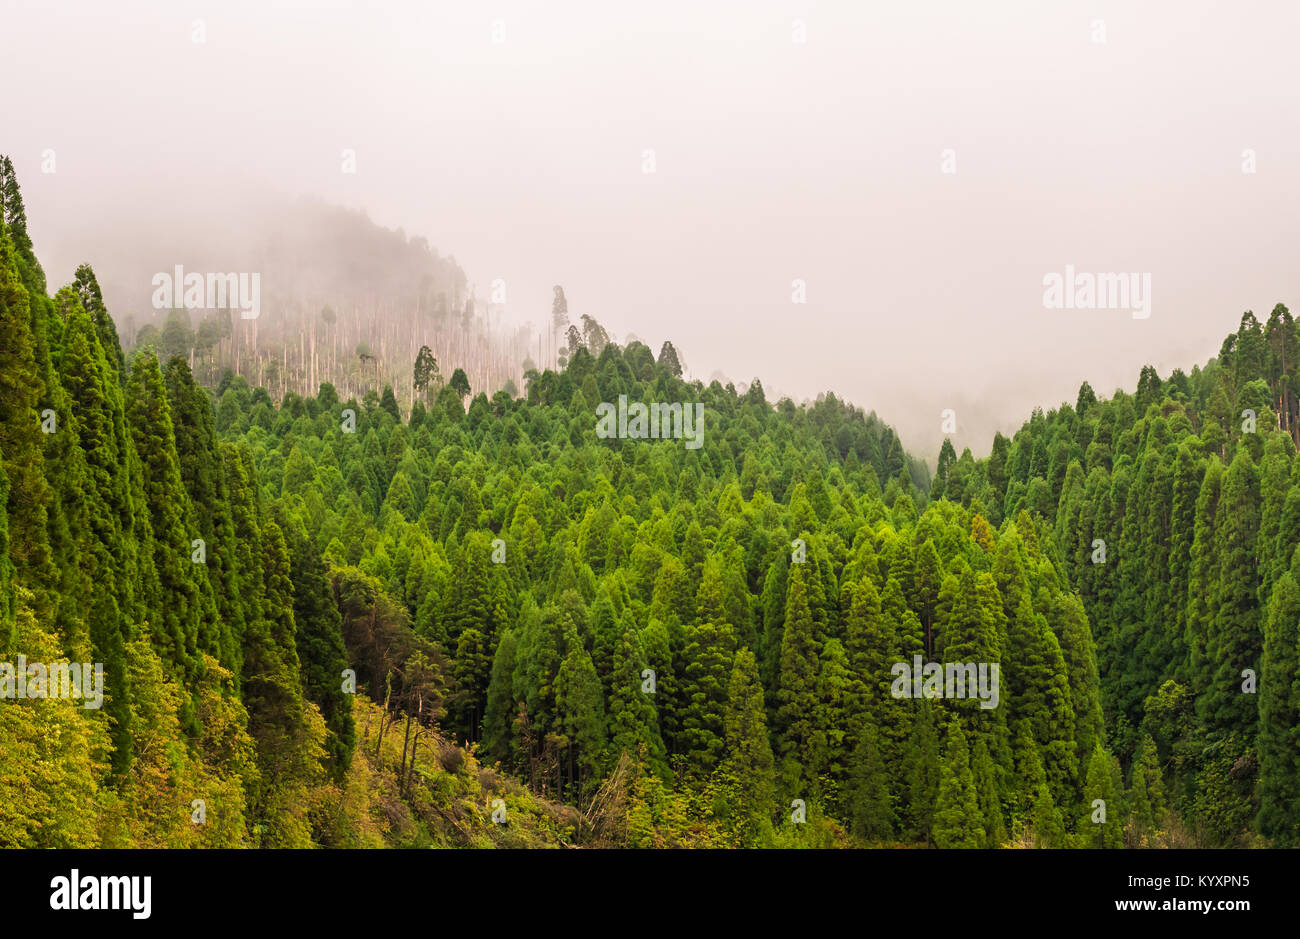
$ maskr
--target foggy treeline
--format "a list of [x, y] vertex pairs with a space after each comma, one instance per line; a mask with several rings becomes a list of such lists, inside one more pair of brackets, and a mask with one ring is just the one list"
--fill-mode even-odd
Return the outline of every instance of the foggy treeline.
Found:
[[[463, 368], [474, 392], [519, 389], [540, 345], [531, 328], [506, 321], [502, 305], [483, 302], [454, 258], [440, 255], [425, 239], [375, 225], [364, 213], [306, 200], [293, 203], [239, 259], [241, 273], [260, 273], [261, 311], [257, 318], [244, 319], [233, 298], [223, 309], [183, 309], [177, 296], [171, 309], [154, 309], [152, 274], [138, 274], [116, 306], [131, 312], [121, 318], [123, 338], [128, 346], [154, 345], [161, 354], [186, 356], [198, 380], [215, 385], [226, 368], [243, 375], [279, 400], [285, 393], [313, 396], [322, 382], [331, 382], [344, 399], [391, 385], [404, 408], [413, 403], [413, 365], [421, 347], [428, 345], [439, 366], [433, 382], [446, 381], [456, 368]], [[210, 256], [183, 265], [186, 274], [230, 273], [232, 256], [224, 253], [216, 265]], [[549, 354], [556, 340], [546, 340], [542, 348]]]

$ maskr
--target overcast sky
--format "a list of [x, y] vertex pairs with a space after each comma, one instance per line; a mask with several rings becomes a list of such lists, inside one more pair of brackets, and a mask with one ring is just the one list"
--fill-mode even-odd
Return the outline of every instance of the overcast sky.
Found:
[[[761, 378], [766, 388], [802, 399], [830, 389], [898, 427], [908, 448], [934, 462], [943, 408], [957, 411], [956, 445], [986, 455], [993, 430], [1016, 428], [1034, 406], [1071, 401], [1085, 378], [1102, 394], [1134, 386], [1141, 365], [1188, 369], [1210, 357], [1247, 308], [1263, 319], [1279, 300], [1300, 311], [1300, 74], [1295, 55], [1300, 6], [1276, 2], [739, 2], [489, 2], [31, 3], [0, 0], [0, 149], [15, 159], [37, 248], [54, 289], [85, 259], [97, 267], [143, 232], [176, 240], [244, 235], [235, 205], [301, 193], [366, 210], [376, 222], [422, 236], [459, 261], [482, 296], [502, 277], [512, 318], [544, 322], [555, 282], [565, 286], [572, 316], [590, 312], [614, 334], [677, 344], [695, 377]], [[1138, 321], [1126, 310], [1045, 310], [1043, 278], [1075, 270], [1151, 274], [1150, 318]], [[356, 150], [356, 174], [342, 173], [342, 150]], [[793, 280], [806, 281], [806, 304], [792, 303]], [[56, 172], [40, 172], [44, 150], [55, 150]]]

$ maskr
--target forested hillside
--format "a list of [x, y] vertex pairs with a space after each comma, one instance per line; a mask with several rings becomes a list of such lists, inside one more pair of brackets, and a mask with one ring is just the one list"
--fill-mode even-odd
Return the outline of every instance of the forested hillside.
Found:
[[[151, 352], [124, 363], [114, 326], [88, 266], [51, 298], [33, 251], [12, 166], [0, 161], [3, 226], [0, 238], [0, 659], [7, 663], [96, 662], [105, 666], [102, 708], [55, 696], [15, 696], [11, 671], [0, 708], [0, 845], [65, 847], [555, 844], [575, 837], [583, 823], [570, 808], [548, 803], [489, 769], [436, 731], [441, 685], [437, 648], [406, 630], [382, 636], [385, 649], [401, 653], [402, 669], [374, 704], [343, 692], [348, 658], [341, 627], [365, 616], [381, 619], [385, 600], [326, 569], [297, 519], [265, 497], [248, 447], [215, 435], [210, 393], [195, 384], [182, 357], [161, 367]], [[488, 821], [494, 798], [509, 806], [509, 828]]]
[[1049, 524], [1063, 559], [1064, 572], [1083, 598], [1096, 640], [1103, 704], [1111, 744], [1125, 766], [1162, 766], [1173, 806], [1197, 844], [1238, 845], [1256, 831], [1277, 846], [1300, 846], [1300, 660], [1297, 656], [1297, 624], [1300, 617], [1300, 464], [1295, 457], [1300, 418], [1297, 384], [1300, 338], [1288, 308], [1278, 303], [1264, 325], [1249, 311], [1209, 364], [1162, 378], [1150, 367], [1143, 368], [1135, 391], [1100, 400], [1085, 382], [1074, 405], [1034, 414], [1011, 440], [997, 436], [989, 459], [977, 461], [944, 445], [932, 494], [988, 512], [994, 521], [1025, 511]]
[[[1296, 697], [1296, 646], [1300, 596], [1290, 558], [1300, 537], [1300, 500], [1289, 498], [1294, 427], [1294, 328], [1282, 307], [1266, 331], [1251, 320], [1210, 367], [1163, 381], [1147, 370], [1136, 394], [1099, 402], [1086, 386], [1077, 407], [1039, 414], [983, 461], [945, 446], [934, 481], [882, 421], [828, 395], [809, 405], [767, 401], [757, 379], [744, 391], [683, 380], [675, 351], [570, 332], [564, 370], [528, 373], [524, 394], [475, 392], [466, 374], [342, 400], [333, 383], [278, 395], [227, 369], [210, 388], [196, 380], [185, 354], [162, 358], [148, 341], [127, 359], [90, 267], [50, 297], [30, 241], [12, 166], [0, 166], [0, 660], [104, 662], [104, 707], [54, 697], [0, 701], [0, 844], [35, 846], [581, 845], [604, 846], [1134, 846], [1293, 843], [1296, 829]], [[671, 439], [601, 439], [596, 408], [620, 400], [703, 404], [702, 446]], [[895, 664], [915, 661], [1000, 665], [997, 700], [895, 695]], [[1258, 670], [1259, 694], [1239, 694], [1243, 668]], [[1245, 433], [1235, 415], [1249, 406], [1258, 424]]]
[[[227, 368], [244, 375], [279, 400], [285, 393], [312, 394], [327, 380], [347, 396], [392, 385], [408, 410], [412, 399], [412, 368], [419, 348], [426, 344], [439, 361], [454, 361], [477, 384], [516, 389], [522, 384], [527, 356], [540, 357], [539, 342], [528, 327], [503, 325], [504, 304], [484, 301], [453, 258], [440, 256], [425, 239], [375, 225], [362, 213], [302, 199], [254, 216], [232, 245], [205, 245], [184, 252], [183, 272], [236, 271], [259, 272], [262, 310], [257, 318], [245, 318], [234, 299], [225, 307], [183, 309], [178, 288], [171, 308], [158, 308], [150, 285], [156, 271], [171, 276], [177, 249], [170, 243], [136, 250], [106, 248], [109, 258], [120, 258], [125, 270], [115, 271], [115, 289], [104, 293], [121, 304], [113, 313], [123, 325], [123, 348], [153, 347], [162, 360], [183, 355], [198, 380], [213, 386]], [[567, 317], [547, 325], [563, 332]], [[140, 253], [154, 259], [152, 266], [141, 267]]]

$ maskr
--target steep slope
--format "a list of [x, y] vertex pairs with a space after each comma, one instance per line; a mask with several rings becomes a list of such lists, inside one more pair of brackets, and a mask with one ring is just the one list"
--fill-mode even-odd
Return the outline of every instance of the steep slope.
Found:
[[1149, 366], [1141, 370], [1136, 391], [1101, 400], [1085, 382], [1075, 403], [1033, 416], [1010, 441], [996, 437], [989, 459], [975, 461], [967, 451], [959, 460], [945, 444], [932, 493], [957, 502], [984, 507], [995, 518], [1027, 510], [1050, 523], [1071, 582], [1080, 590], [1097, 638], [1103, 703], [1114, 746], [1129, 774], [1163, 774], [1180, 821], [1172, 838], [1199, 844], [1249, 844], [1256, 832], [1280, 847], [1300, 845], [1300, 767], [1297, 763], [1300, 703], [1297, 699], [1297, 546], [1300, 542], [1300, 468], [1294, 456], [1300, 423], [1296, 391], [1300, 336], [1287, 308], [1279, 303], [1263, 325], [1248, 311], [1209, 364], [1162, 378]]
[[[466, 372], [415, 390], [407, 410], [390, 388], [346, 400], [327, 382], [314, 395], [276, 394], [227, 372], [211, 392], [194, 379], [186, 356], [123, 355], [92, 270], [50, 299], [26, 234], [16, 182], [4, 163], [4, 231], [0, 233], [0, 466], [3, 470], [1, 657], [104, 662], [104, 708], [52, 697], [0, 704], [5, 752], [21, 754], [1, 796], [4, 843], [38, 845], [622, 844], [636, 846], [1117, 844], [1159, 827], [1165, 815], [1144, 775], [1145, 802], [1129, 797], [1106, 745], [1090, 624], [1048, 519], [926, 498], [930, 477], [883, 422], [828, 395], [809, 405], [767, 401], [757, 379], [745, 390], [683, 381], [676, 350], [610, 343], [594, 329], [570, 332], [564, 370], [528, 373], [526, 396], [474, 394]], [[1089, 821], [1097, 797], [1113, 805], [1100, 829]], [[644, 411], [669, 417], [650, 435]], [[49, 728], [71, 743], [49, 753]]]

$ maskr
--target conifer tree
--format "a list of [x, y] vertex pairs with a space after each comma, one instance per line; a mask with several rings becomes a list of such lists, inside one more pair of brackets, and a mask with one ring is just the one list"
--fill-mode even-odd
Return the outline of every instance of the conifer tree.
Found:
[[201, 616], [206, 622], [213, 622], [216, 636], [216, 656], [223, 666], [237, 675], [241, 666], [240, 644], [243, 633], [245, 614], [240, 598], [239, 576], [233, 562], [233, 529], [223, 469], [217, 446], [211, 405], [206, 393], [196, 383], [183, 357], [177, 356], [169, 360], [165, 373], [168, 402], [171, 412], [181, 479], [193, 507], [198, 536], [205, 544], [203, 568], [207, 578], [197, 578]]
[[511, 761], [512, 749], [513, 720], [516, 713], [516, 703], [513, 692], [513, 673], [515, 668], [516, 640], [512, 630], [507, 629], [501, 636], [494, 653], [484, 715], [481, 742], [487, 762], [509, 765]]
[[803, 565], [794, 565], [791, 569], [788, 582], [785, 622], [779, 664], [776, 722], [781, 756], [784, 761], [796, 762], [806, 767], [810, 764], [810, 749], [815, 725], [814, 718], [819, 651]]
[[1130, 781], [1127, 797], [1128, 815], [1134, 845], [1150, 844], [1150, 839], [1162, 826], [1164, 818], [1164, 792], [1155, 744], [1149, 735], [1144, 735], [1130, 767]]
[[1048, 781], [1056, 798], [1061, 801], [1071, 793], [1078, 768], [1075, 746], [1075, 720], [1065, 663], [1058, 643], [1043, 617], [1034, 613], [1027, 599], [1022, 599], [1013, 619], [1010, 634], [1011, 652], [1006, 666], [1008, 699], [1014, 703], [1014, 715], [1028, 719], [1035, 740], [1042, 753]]
[[662, 777], [667, 775], [666, 751], [659, 728], [657, 712], [653, 700], [655, 695], [645, 689], [647, 679], [642, 677], [648, 662], [639, 633], [628, 621], [614, 650], [611, 667], [612, 678], [610, 695], [608, 699], [608, 721], [611, 755], [615, 759], [619, 753], [626, 753], [633, 758], [642, 753], [649, 769]]
[[557, 724], [563, 735], [563, 750], [567, 763], [568, 797], [585, 802], [593, 789], [605, 759], [606, 735], [605, 715], [600, 682], [589, 656], [575, 633], [566, 635], [568, 651], [559, 668], [556, 679]]
[[[764, 687], [771, 690], [776, 688], [776, 677], [779, 672], [781, 644], [783, 635], [788, 571], [788, 555], [782, 550], [767, 568], [760, 599], [763, 621], [760, 666]], [[768, 697], [768, 706], [774, 713], [776, 705], [774, 690]]]
[[984, 846], [986, 839], [966, 738], [958, 722], [954, 721], [948, 725], [946, 752], [942, 763], [932, 828], [934, 843], [941, 848], [975, 848]]
[[1092, 847], [1107, 848], [1122, 847], [1123, 823], [1125, 817], [1121, 800], [1122, 790], [1117, 790], [1114, 784], [1112, 765], [1113, 757], [1098, 743], [1089, 760], [1084, 789], [1084, 808], [1087, 815], [1087, 824], [1079, 824], [1080, 836], [1084, 845]]
[[[9, 481], [8, 518], [10, 533], [10, 555], [16, 581], [32, 591], [33, 612], [38, 620], [50, 618], [55, 600], [50, 590], [56, 578], [49, 544], [47, 511], [52, 497], [44, 468], [41, 412], [47, 405], [41, 401], [42, 385], [37, 367], [29, 294], [17, 271], [18, 256], [9, 233], [0, 230], [0, 415], [0, 451], [4, 460], [3, 469]], [[25, 217], [21, 217], [21, 202], [15, 202], [17, 191], [10, 166], [3, 181], [5, 189], [5, 225], [14, 238], [25, 237]]]
[[725, 724], [725, 756], [720, 771], [731, 802], [731, 809], [740, 843], [749, 846], [769, 826], [775, 803], [775, 764], [768, 737], [762, 688], [759, 678], [756, 658], [749, 649], [741, 649], [736, 655], [729, 684]]
[[1007, 836], [1000, 796], [1000, 787], [997, 780], [997, 769], [985, 741], [982, 737], [977, 739], [972, 755], [972, 771], [985, 837], [985, 846], [992, 848], [1001, 847]]
[[846, 730], [851, 698], [851, 680], [848, 660], [843, 647], [838, 639], [830, 639], [823, 647], [816, 691], [810, 772], [819, 780], [819, 788], [829, 805], [839, 808], [841, 788], [846, 779], [850, 755]]
[[1065, 847], [1066, 835], [1064, 824], [1061, 815], [1052, 798], [1046, 782], [1037, 784], [1032, 805], [1032, 824], [1035, 842], [1035, 846], [1049, 848]]
[[849, 782], [851, 795], [849, 816], [852, 830], [860, 837], [870, 842], [882, 842], [893, 838], [897, 827], [897, 820], [889, 784], [889, 777], [878, 743], [874, 727], [867, 725], [860, 737], [853, 755]]
[[913, 725], [903, 765], [908, 794], [907, 823], [910, 836], [915, 839], [929, 842], [940, 781], [940, 765], [937, 736], [934, 725], [933, 710], [930, 700], [922, 699], [918, 704], [918, 716]]
[[125, 772], [131, 757], [131, 717], [128, 707], [125, 643], [134, 637], [135, 608], [133, 601], [139, 577], [138, 546], [132, 532], [133, 509], [125, 471], [132, 445], [126, 437], [121, 390], [109, 370], [88, 316], [80, 308], [70, 311], [62, 359], [63, 380], [70, 398], [77, 402], [71, 422], [84, 464], [75, 498], [84, 506], [84, 516], [75, 527], [78, 560], [83, 572], [79, 602], [83, 604], [91, 654], [104, 665], [106, 682], [119, 691], [106, 702], [114, 748], [111, 765], [118, 775]]
[[152, 529], [152, 559], [159, 581], [150, 632], [162, 658], [188, 680], [198, 675], [200, 650], [216, 653], [219, 645], [214, 624], [201, 622], [199, 578], [192, 560], [192, 539], [195, 533], [190, 523], [190, 504], [181, 479], [170, 408], [157, 358], [147, 351], [135, 356], [126, 389], [127, 415], [142, 464], [145, 505]]
[[329, 586], [326, 567], [310, 542], [301, 524], [285, 522], [285, 530], [290, 557], [290, 574], [292, 583], [295, 650], [300, 664], [302, 691], [307, 698], [319, 707], [328, 733], [325, 746], [335, 778], [341, 778], [350, 764], [355, 744], [355, 729], [350, 694], [344, 691], [344, 670], [348, 668], [348, 660], [342, 634], [341, 617]]
[[251, 803], [254, 815], [267, 827], [265, 846], [308, 846], [311, 840], [303, 802], [305, 791], [318, 781], [325, 734], [324, 724], [317, 709], [303, 698], [296, 642], [293, 588], [288, 550], [279, 525], [267, 518], [260, 529], [263, 576], [258, 618], [251, 625], [246, 639], [244, 699], [249, 715], [249, 732], [257, 746], [260, 780]]
[[1242, 693], [1243, 669], [1258, 669], [1262, 641], [1259, 608], [1256, 542], [1259, 526], [1259, 482], [1257, 469], [1247, 450], [1241, 448], [1224, 475], [1222, 493], [1215, 510], [1215, 557], [1219, 565], [1212, 625], [1206, 640], [1206, 654], [1211, 664], [1205, 693], [1198, 700], [1196, 709], [1210, 731], [1236, 729], [1247, 735], [1253, 734], [1257, 713], [1255, 696]]
[[91, 318], [108, 365], [116, 376], [121, 376], [125, 369], [125, 362], [118, 333], [112, 317], [105, 306], [101, 290], [93, 270], [89, 264], [80, 264], [76, 270], [72, 286], [83, 308]]
[[697, 602], [701, 620], [686, 632], [682, 645], [681, 695], [678, 719], [683, 749], [688, 758], [691, 771], [703, 776], [712, 771], [723, 754], [726, 698], [736, 651], [735, 629], [725, 619], [722, 579], [717, 564], [711, 561], [705, 564]]
[[1220, 568], [1216, 552], [1215, 520], [1223, 482], [1223, 468], [1218, 459], [1212, 457], [1207, 465], [1197, 497], [1188, 584], [1187, 633], [1188, 660], [1182, 671], [1196, 695], [1210, 685], [1211, 662], [1209, 644], [1214, 616], [1214, 603], [1219, 593], [1218, 577]]
[[1296, 579], [1300, 563], [1300, 551], [1296, 551], [1290, 570], [1282, 574], [1273, 589], [1265, 623], [1259, 687], [1259, 781], [1258, 788], [1259, 810], [1257, 823], [1260, 833], [1280, 847], [1300, 847], [1300, 748], [1296, 745], [1300, 732], [1300, 697], [1295, 689], [1300, 672], [1300, 637], [1296, 628], [1300, 622], [1300, 590]]

